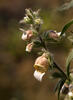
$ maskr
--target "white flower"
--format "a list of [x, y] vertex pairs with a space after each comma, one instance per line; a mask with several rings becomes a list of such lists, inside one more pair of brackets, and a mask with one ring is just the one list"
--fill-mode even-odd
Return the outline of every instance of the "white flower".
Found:
[[43, 75], [44, 77], [45, 72], [43, 73], [40, 72], [36, 70], [35, 69], [34, 76], [37, 80], [41, 82], [42, 80]]
[[73, 97], [73, 93], [71, 92], [70, 92], [67, 94], [71, 97]]
[[22, 37], [22, 40], [27, 40], [27, 34], [24, 34], [23, 32], [21, 39]]

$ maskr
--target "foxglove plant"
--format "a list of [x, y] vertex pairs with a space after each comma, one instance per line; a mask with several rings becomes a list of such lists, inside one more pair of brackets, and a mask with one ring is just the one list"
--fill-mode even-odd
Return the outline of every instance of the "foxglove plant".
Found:
[[73, 24], [73, 20], [72, 20], [64, 26], [61, 32], [57, 32], [53, 30], [46, 31], [41, 33], [41, 27], [43, 23], [43, 20], [40, 18], [39, 13], [40, 10], [34, 11], [31, 10], [31, 9], [27, 9], [25, 10], [26, 12], [25, 17], [19, 22], [24, 25], [24, 27], [19, 29], [22, 31], [22, 37], [21, 35], [22, 41], [23, 39], [25, 43], [26, 42], [27, 46], [26, 44], [26, 49], [24, 49], [28, 52], [30, 52], [34, 49], [32, 48], [39, 48], [39, 52], [41, 52], [41, 55], [38, 56], [35, 61], [34, 66], [35, 71], [34, 72], [34, 76], [37, 80], [41, 82], [46, 72], [51, 70], [52, 74], [51, 75], [55, 80], [57, 77], [58, 81], [54, 90], [56, 92], [57, 90], [58, 94], [58, 100], [59, 100], [60, 96], [61, 95], [59, 94], [64, 95], [65, 98], [63, 99], [68, 100], [73, 100], [73, 73], [70, 69], [70, 65], [71, 61], [73, 58], [73, 51], [72, 49], [66, 61], [66, 72], [65, 72], [55, 63], [54, 58], [51, 53], [50, 51], [49, 53], [49, 48], [50, 44], [52, 45], [56, 45], [60, 44], [64, 42], [64, 39], [66, 39], [71, 42], [73, 42], [72, 39], [73, 37], [72, 32], [66, 34], [67, 29]]

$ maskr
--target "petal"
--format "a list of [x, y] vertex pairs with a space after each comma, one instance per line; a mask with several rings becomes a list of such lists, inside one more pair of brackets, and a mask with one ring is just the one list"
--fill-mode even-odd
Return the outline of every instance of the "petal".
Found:
[[73, 93], [71, 92], [69, 92], [68, 94], [71, 98], [73, 95]]
[[39, 81], [41, 82], [42, 81], [42, 77], [43, 77], [45, 73], [46, 72], [42, 73], [38, 71], [35, 71], [34, 73], [34, 77]]
[[27, 34], [25, 34], [23, 33], [21, 38], [23, 39], [21, 40], [26, 40], [27, 38]]
[[61, 32], [56, 33], [59, 37], [61, 34]]

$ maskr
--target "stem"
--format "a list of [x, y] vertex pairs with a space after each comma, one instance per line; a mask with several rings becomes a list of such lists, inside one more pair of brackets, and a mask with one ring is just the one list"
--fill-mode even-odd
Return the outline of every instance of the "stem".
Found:
[[55, 68], [56, 68], [64, 75], [67, 80], [68, 78], [67, 76], [62, 69], [54, 62], [54, 64]]
[[39, 37], [41, 42], [42, 43], [44, 48], [45, 48], [46, 51], [47, 49], [47, 48], [45, 44], [45, 43], [41, 37], [42, 36]]

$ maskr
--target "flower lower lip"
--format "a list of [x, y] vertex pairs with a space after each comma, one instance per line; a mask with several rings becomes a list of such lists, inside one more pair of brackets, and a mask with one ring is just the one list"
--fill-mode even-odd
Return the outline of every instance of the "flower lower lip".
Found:
[[43, 77], [45, 73], [42, 73], [36, 70], [35, 69], [34, 76], [37, 80], [41, 82]]

